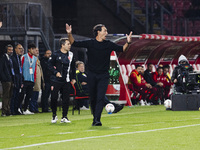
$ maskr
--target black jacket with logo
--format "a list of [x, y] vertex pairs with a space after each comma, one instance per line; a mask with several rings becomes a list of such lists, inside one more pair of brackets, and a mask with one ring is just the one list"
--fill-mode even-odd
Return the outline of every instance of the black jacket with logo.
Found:
[[[50, 78], [51, 81], [56, 82], [69, 82], [72, 80], [70, 79], [75, 79], [75, 60], [73, 56], [73, 53], [69, 51], [70, 52], [64, 53], [63, 53], [59, 50], [55, 52], [54, 52], [50, 58], [49, 59], [48, 67], [52, 74]], [[59, 71], [62, 77], [56, 77], [56, 75]], [[71, 70], [71, 74], [70, 72]]]

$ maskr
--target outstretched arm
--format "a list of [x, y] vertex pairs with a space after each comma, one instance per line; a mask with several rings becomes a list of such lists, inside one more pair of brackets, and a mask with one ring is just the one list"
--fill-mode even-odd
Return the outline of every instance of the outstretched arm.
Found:
[[72, 26], [71, 25], [69, 26], [66, 22], [66, 32], [67, 32], [70, 43], [71, 44], [75, 43], [74, 42], [74, 39], [72, 35]]
[[128, 36], [126, 33], [127, 41], [124, 45], [123, 47], [123, 51], [126, 51], [131, 43], [132, 30]]

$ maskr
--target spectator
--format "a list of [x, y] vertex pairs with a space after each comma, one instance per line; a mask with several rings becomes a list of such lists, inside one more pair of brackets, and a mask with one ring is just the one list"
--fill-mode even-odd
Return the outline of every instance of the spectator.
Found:
[[[32, 96], [33, 89], [34, 83], [36, 79], [37, 61], [37, 57], [34, 56], [36, 48], [35, 44], [32, 43], [28, 45], [28, 53], [23, 55], [22, 58], [22, 64], [23, 82], [23, 86], [21, 90], [21, 92], [19, 98], [20, 101], [19, 106], [21, 109], [21, 105], [24, 99], [24, 109], [23, 114], [27, 115], [30, 114], [35, 114], [28, 110], [28, 106], [31, 98]], [[22, 108], [21, 111], [22, 113]], [[25, 95], [25, 99], [24, 97]]]
[[15, 49], [11, 58], [13, 63], [13, 66], [15, 74], [15, 85], [13, 89], [13, 96], [12, 96], [10, 108], [11, 108], [11, 114], [14, 115], [18, 115], [22, 114], [18, 111], [19, 101], [19, 92], [21, 88], [22, 84], [22, 75], [21, 60], [20, 58], [22, 54], [22, 50], [23, 48], [21, 44], [16, 44]]
[[[152, 73], [152, 77], [154, 81], [155, 83], [156, 81], [157, 87], [158, 97], [161, 101], [161, 103], [160, 104], [164, 102], [164, 96], [163, 92], [164, 94], [163, 85], [164, 87], [163, 80], [163, 68], [162, 67], [158, 67], [156, 72], [154, 72]], [[159, 87], [158, 85], [159, 83]]]
[[48, 100], [51, 92], [51, 84], [50, 79], [51, 73], [48, 68], [48, 61], [51, 56], [52, 52], [50, 50], [46, 50], [45, 54], [44, 55], [41, 59], [40, 61], [43, 73], [45, 86], [42, 90], [42, 96], [41, 100], [42, 108], [42, 112], [51, 112], [49, 108]]
[[169, 72], [169, 66], [167, 65], [166, 64], [163, 68], [163, 83], [164, 87], [163, 85], [164, 89], [164, 96], [165, 100], [168, 99], [169, 99], [169, 95], [171, 86], [172, 85], [171, 80], [171, 78]]
[[146, 81], [146, 82], [151, 84], [151, 86], [157, 86], [162, 87], [163, 85], [163, 83], [159, 82], [157, 83], [153, 80], [152, 75], [153, 65], [154, 64], [150, 63], [148, 65], [147, 63], [147, 68], [144, 73], [144, 78]]
[[66, 30], [68, 34], [69, 40], [71, 44], [76, 47], [83, 47], [88, 49], [88, 64], [89, 68], [88, 75], [88, 81], [91, 104], [91, 105], [93, 116], [93, 121], [92, 126], [102, 126], [102, 125], [101, 121], [100, 121], [105, 99], [105, 94], [107, 89], [109, 78], [109, 73], [108, 73], [110, 62], [110, 55], [113, 50], [115, 51], [122, 52], [127, 50], [131, 41], [131, 37], [132, 33], [131, 31], [129, 35], [126, 35], [127, 39], [127, 42], [123, 45], [125, 46], [119, 46], [114, 43], [107, 40], [106, 39], [107, 33], [108, 35], [107, 29], [104, 25], [100, 24], [96, 25], [93, 29], [93, 34], [94, 32], [95, 39], [84, 41], [78, 41], [80, 42], [75, 41], [72, 35], [72, 27], [67, 24], [66, 25]]
[[13, 53], [13, 46], [9, 44], [9, 45], [6, 46], [6, 52], [0, 59], [0, 73], [2, 85], [3, 90], [2, 105], [2, 112], [1, 116], [10, 116], [11, 114], [10, 107], [10, 103], [13, 91], [13, 86], [15, 75], [14, 69], [13, 67], [13, 63], [11, 57]]
[[[75, 83], [76, 91], [76, 95], [79, 96], [83, 97], [84, 96], [89, 96], [89, 91], [87, 78], [87, 74], [85, 72], [85, 66], [83, 62], [81, 61], [77, 61], [76, 64], [76, 70], [77, 68], [76, 75], [76, 85]], [[88, 99], [83, 99], [79, 100], [79, 102], [81, 104], [77, 105], [80, 106], [80, 110], [89, 110], [89, 106]]]
[[[52, 120], [51, 121], [52, 123], [56, 123], [58, 119], [57, 118], [57, 113], [56, 115], [57, 110], [57, 106], [58, 92], [60, 91], [62, 95], [62, 111], [63, 109], [61, 123], [70, 123], [70, 122], [67, 116], [68, 112], [69, 104], [70, 85], [72, 82], [73, 85], [76, 81], [75, 80], [75, 65], [73, 53], [70, 51], [71, 47], [71, 45], [68, 38], [62, 38], [61, 37], [60, 42], [61, 49], [52, 54], [52, 55], [49, 60], [49, 69], [52, 73], [50, 80], [51, 78], [51, 106], [53, 114]], [[69, 75], [70, 69], [72, 69], [72, 72], [71, 83], [70, 82], [70, 73]]]
[[156, 88], [157, 89], [153, 91], [156, 91], [152, 98], [151, 97], [151, 101], [154, 103], [152, 104], [158, 104], [158, 94], [160, 93], [157, 92], [159, 87], [162, 87], [163, 85], [164, 84], [160, 82], [156, 83], [153, 79], [152, 76], [153, 64], [152, 63], [148, 63], [147, 66], [147, 68], [144, 73], [144, 78], [148, 84], [149, 83], [150, 83], [152, 87]]
[[34, 86], [32, 96], [30, 102], [29, 108], [31, 112], [38, 113], [39, 113], [38, 107], [38, 103], [37, 100], [38, 102], [39, 93], [41, 89], [41, 85], [43, 85], [43, 90], [44, 88], [44, 81], [42, 69], [39, 58], [38, 59], [39, 55], [39, 50], [37, 47], [34, 54], [35, 57], [37, 57], [37, 61], [36, 63], [37, 65], [36, 70], [37, 68], [36, 73], [36, 79], [34, 83]]
[[136, 65], [136, 69], [133, 70], [130, 75], [129, 80], [129, 84], [131, 83], [133, 86], [133, 91], [134, 91], [140, 94], [140, 96], [141, 96], [139, 100], [140, 100], [141, 107], [142, 106], [143, 106], [147, 103], [146, 100], [148, 92], [147, 91], [152, 88], [152, 86], [144, 80], [142, 82], [142, 75], [141, 77], [142, 70], [142, 66], [140, 65]]

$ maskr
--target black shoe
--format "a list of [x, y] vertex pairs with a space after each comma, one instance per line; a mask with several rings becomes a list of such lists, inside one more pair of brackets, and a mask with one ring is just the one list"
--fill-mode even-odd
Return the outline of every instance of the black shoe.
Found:
[[102, 123], [98, 121], [96, 121], [92, 123], [92, 126], [102, 126]]
[[114, 113], [116, 113], [123, 109], [124, 105], [123, 105], [112, 103], [114, 105], [115, 109], [113, 112]]
[[2, 117], [6, 117], [6, 114], [2, 113], [1, 115]]
[[12, 116], [12, 114], [10, 113], [6, 113], [6, 116]]
[[41, 113], [37, 110], [35, 111], [33, 112], [35, 113]]
[[44, 113], [53, 112], [50, 110], [43, 110], [45, 111], [41, 111]]
[[24, 115], [22, 114], [18, 111], [14, 113], [16, 114], [14, 115]]

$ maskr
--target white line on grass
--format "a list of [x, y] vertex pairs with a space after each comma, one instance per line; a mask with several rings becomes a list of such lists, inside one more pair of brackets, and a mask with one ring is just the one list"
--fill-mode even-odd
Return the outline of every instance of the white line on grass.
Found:
[[63, 132], [61, 133], [57, 133], [60, 134], [70, 134], [75, 132]]
[[68, 142], [74, 141], [78, 141], [90, 139], [102, 138], [107, 137], [118, 136], [123, 135], [127, 135], [139, 133], [146, 133], [150, 132], [161, 131], [175, 129], [185, 128], [189, 127], [200, 126], [200, 124], [194, 124], [192, 125], [179, 126], [175, 127], [164, 128], [156, 129], [141, 131], [130, 132], [122, 133], [113, 134], [98, 136], [85, 137], [81, 138], [70, 139], [58, 141], [49, 142], [34, 144], [22, 146], [8, 148], [2, 149], [1, 150], [17, 149], [23, 148], [27, 148], [37, 146], [41, 146], [43, 145], [54, 144]]
[[122, 127], [120, 127], [110, 127], [110, 129], [118, 129]]

